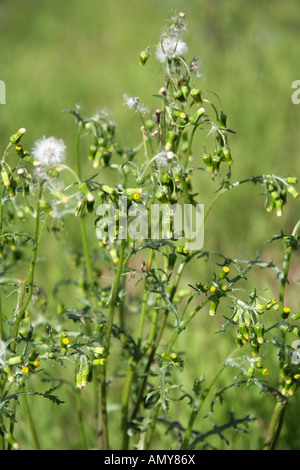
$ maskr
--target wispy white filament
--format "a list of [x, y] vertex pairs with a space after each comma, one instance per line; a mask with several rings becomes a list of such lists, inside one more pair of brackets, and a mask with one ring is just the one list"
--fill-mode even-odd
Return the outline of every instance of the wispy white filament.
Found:
[[53, 165], [57, 165], [63, 162], [65, 158], [66, 147], [63, 140], [52, 137], [47, 138], [43, 137], [43, 139], [36, 141], [33, 149], [32, 150], [32, 154], [34, 158], [38, 164], [44, 167], [48, 167]]
[[141, 103], [139, 97], [135, 97], [125, 94], [123, 95], [124, 103], [129, 109], [132, 109], [142, 114], [145, 114], [149, 112], [149, 108]]

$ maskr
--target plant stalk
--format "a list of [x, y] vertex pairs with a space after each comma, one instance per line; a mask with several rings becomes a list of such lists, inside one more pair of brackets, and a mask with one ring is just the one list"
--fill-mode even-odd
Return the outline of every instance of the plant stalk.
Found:
[[[117, 293], [120, 279], [122, 274], [124, 262], [126, 245], [126, 239], [122, 239], [121, 243], [119, 259], [119, 263], [117, 271], [112, 287], [110, 301], [110, 311], [107, 326], [105, 337], [104, 345], [106, 358], [108, 358], [109, 354], [111, 336], [117, 299]], [[102, 430], [100, 443], [99, 444], [102, 450], [109, 450], [109, 435], [108, 424], [107, 401], [107, 385], [106, 381], [107, 369], [107, 362], [101, 366], [101, 405], [100, 403], [101, 411], [101, 426]]]

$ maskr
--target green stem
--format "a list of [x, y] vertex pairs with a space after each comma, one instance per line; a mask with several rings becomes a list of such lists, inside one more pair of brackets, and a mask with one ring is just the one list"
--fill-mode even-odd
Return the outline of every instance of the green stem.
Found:
[[[136, 358], [131, 360], [127, 374], [123, 390], [122, 398], [121, 419], [122, 443], [121, 450], [127, 450], [129, 445], [128, 424], [128, 412], [131, 389], [131, 387], [134, 376], [135, 371], [139, 363], [152, 346], [154, 341], [157, 328], [158, 315], [158, 311], [157, 309], [153, 311], [152, 318], [152, 323], [148, 339], [140, 355]], [[138, 398], [136, 406], [139, 406], [139, 395]]]
[[[107, 326], [104, 343], [105, 353], [107, 358], [109, 355], [110, 343], [116, 305], [118, 288], [120, 279], [122, 274], [125, 256], [126, 243], [126, 239], [122, 239], [121, 243], [119, 259], [119, 263], [117, 271], [112, 287], [110, 299], [110, 311]], [[100, 377], [101, 385], [101, 419], [102, 427], [101, 446], [102, 450], [108, 450], [109, 448], [108, 416], [107, 413], [107, 392], [106, 383], [107, 365], [106, 363], [101, 366], [101, 379]]]
[[85, 431], [84, 424], [83, 416], [82, 401], [82, 394], [78, 391], [76, 391], [76, 400], [78, 415], [79, 420], [80, 432], [81, 440], [82, 450], [87, 450], [88, 448]]
[[[148, 340], [148, 345], [147, 349], [151, 348], [148, 359], [147, 363], [144, 370], [142, 383], [138, 392], [135, 406], [131, 416], [131, 422], [137, 416], [144, 392], [147, 382], [148, 378], [148, 374], [156, 352], [161, 340], [167, 321], [169, 310], [165, 310], [158, 333], [155, 337], [157, 323], [158, 319], [157, 315], [154, 317], [156, 321], [153, 321], [153, 327], [150, 334], [154, 334], [150, 344]], [[185, 264], [185, 260], [179, 265], [172, 289], [170, 295], [170, 301], [172, 302], [178, 287], [183, 271]], [[153, 343], [152, 347], [150, 345]]]
[[1, 293], [0, 295], [0, 340], [3, 340], [4, 339], [3, 322], [3, 315], [2, 306]]
[[223, 189], [216, 193], [215, 197], [212, 200], [205, 212], [204, 217], [204, 222], [205, 222], [209, 214], [213, 207], [221, 196], [223, 196], [221, 195], [230, 189], [228, 188], [223, 188]]
[[[226, 367], [225, 363], [223, 363], [217, 372], [213, 377], [209, 384], [205, 389], [202, 394], [198, 404], [193, 410], [190, 417], [188, 425], [186, 430], [181, 448], [182, 451], [188, 449], [189, 441], [191, 436], [192, 430], [193, 425], [206, 400], [207, 397], [215, 384]], [[236, 353], [235, 349], [228, 358], [232, 357]]]
[[[273, 411], [270, 421], [267, 433], [263, 447], [263, 450], [274, 450], [277, 444], [280, 435], [284, 420], [287, 405], [287, 401], [283, 401], [280, 399], [276, 404]], [[291, 246], [287, 246], [285, 250], [283, 265], [283, 274], [280, 281], [280, 289], [279, 298], [280, 312], [283, 312], [286, 286], [288, 280], [288, 276], [292, 251]], [[300, 229], [300, 219], [293, 229], [292, 236], [295, 237], [297, 236]], [[286, 332], [282, 331], [282, 343], [285, 344], [286, 338], [285, 333]], [[281, 361], [281, 367], [283, 364], [283, 358]]]
[[198, 127], [198, 125], [196, 125], [193, 129], [192, 133], [191, 134], [187, 151], [186, 156], [185, 162], [184, 165], [184, 169], [187, 169], [190, 155], [191, 153], [192, 144], [193, 140], [196, 130]]
[[166, 354], [170, 354], [172, 350], [174, 344], [180, 334], [187, 326], [195, 316], [211, 299], [211, 297], [208, 297], [203, 301], [191, 312], [187, 318], [173, 334], [167, 346], [166, 350]]
[[[93, 308], [96, 310], [98, 306], [98, 302], [97, 293], [95, 289], [92, 263], [90, 253], [86, 224], [86, 220], [85, 216], [81, 215], [80, 218], [80, 226], [81, 234], [82, 246], [87, 277], [89, 287], [92, 293], [91, 298]], [[82, 128], [78, 128], [75, 141], [75, 151], [76, 169], [78, 175], [74, 174], [78, 182], [82, 182], [82, 174], [80, 160], [80, 140], [81, 136]], [[98, 376], [94, 383], [96, 404], [95, 402], [96, 415], [98, 412], [98, 404], [101, 400], [99, 397], [99, 392], [101, 395], [101, 382], [99, 387]], [[87, 335], [90, 336], [90, 325], [91, 324], [87, 323], [86, 328]], [[100, 388], [100, 392], [96, 389]], [[97, 429], [97, 434], [99, 431]]]
[[150, 445], [153, 437], [157, 421], [159, 415], [160, 407], [159, 405], [156, 405], [154, 409], [152, 418], [147, 434], [144, 450], [149, 450]]
[[86, 227], [85, 218], [84, 216], [80, 216], [80, 223], [82, 239], [82, 243], [85, 262], [88, 281], [90, 287], [93, 293], [92, 298], [93, 304], [93, 306], [96, 310], [97, 306], [97, 297], [95, 292], [94, 291], [94, 279], [92, 266], [89, 247]]
[[11, 144], [13, 143], [9, 142], [5, 149], [2, 157], [1, 162], [5, 162], [6, 157], [8, 153], [9, 148], [13, 145]]
[[40, 446], [35, 426], [32, 417], [30, 409], [27, 398], [25, 394], [24, 393], [21, 397], [22, 402], [24, 410], [29, 426], [33, 440], [34, 444], [35, 450], [40, 450]]
[[[141, 312], [140, 321], [140, 325], [139, 330], [137, 343], [138, 347], [140, 347], [142, 342], [143, 334], [145, 319], [147, 308], [147, 303], [149, 295], [149, 291], [147, 290], [145, 285], [145, 290], [143, 295]], [[149, 253], [148, 261], [146, 269], [150, 269], [154, 254], [153, 250], [151, 249]]]
[[[92, 299], [93, 301], [93, 307], [97, 309], [97, 297], [94, 291], [94, 279], [91, 259], [89, 247], [87, 234], [85, 217], [80, 215], [80, 224], [82, 240], [82, 244], [85, 262], [88, 281], [90, 287], [93, 293]], [[82, 182], [82, 176], [80, 160], [80, 156], [79, 147], [82, 128], [78, 128], [76, 136], [75, 145], [75, 154], [77, 174], [78, 179]]]
[[132, 361], [129, 366], [129, 367], [123, 389], [122, 397], [121, 410], [121, 427], [122, 437], [121, 450], [128, 450], [129, 439], [128, 430], [128, 412], [131, 389], [132, 382], [137, 365], [139, 361]]
[[196, 407], [192, 410], [190, 417], [187, 428], [186, 429], [183, 441], [181, 446], [181, 450], [187, 450], [188, 448], [190, 438], [192, 431], [193, 426], [196, 419], [199, 413], [199, 409], [200, 408]]
[[[33, 289], [35, 268], [36, 264], [38, 248], [40, 243], [41, 238], [44, 227], [44, 225], [40, 231], [40, 202], [42, 195], [42, 183], [39, 183], [39, 188], [37, 200], [36, 215], [35, 231], [34, 236], [34, 244], [33, 251], [29, 268], [28, 273], [26, 278], [23, 282], [23, 286], [21, 291], [16, 310], [15, 315], [12, 333], [12, 338], [16, 339], [19, 333], [19, 327], [26, 309], [28, 305], [31, 300]], [[13, 433], [14, 425], [17, 406], [17, 400], [15, 400], [12, 406], [11, 420], [10, 425], [10, 431], [12, 435]], [[16, 342], [12, 342], [11, 346], [11, 350], [14, 352], [16, 348]], [[33, 420], [30, 417], [29, 424]], [[27, 297], [26, 295], [26, 291], [28, 287]], [[30, 426], [34, 426], [31, 423]], [[26, 402], [25, 405], [26, 408]]]
[[[4, 193], [5, 189], [3, 184], [3, 187], [1, 188], [0, 197], [0, 262], [2, 262], [2, 255], [3, 257], [2, 250], [2, 244], [3, 224], [3, 203]], [[1, 299], [1, 293], [0, 296], [0, 339], [4, 339], [3, 326], [3, 315]]]
[[[18, 336], [19, 328], [22, 319], [26, 309], [31, 299], [33, 290], [34, 276], [38, 249], [44, 225], [40, 231], [40, 202], [43, 188], [40, 182], [37, 200], [36, 214], [35, 218], [36, 218], [34, 238], [34, 244], [32, 256], [28, 273], [26, 279], [24, 280], [18, 303], [16, 310], [12, 334], [12, 337], [15, 338]], [[14, 351], [17, 343], [12, 343], [12, 350]], [[28, 288], [27, 296], [25, 295]]]
[[287, 405], [287, 401], [278, 401], [276, 404], [272, 414], [267, 433], [263, 447], [263, 450], [274, 450], [277, 444], [283, 424]]

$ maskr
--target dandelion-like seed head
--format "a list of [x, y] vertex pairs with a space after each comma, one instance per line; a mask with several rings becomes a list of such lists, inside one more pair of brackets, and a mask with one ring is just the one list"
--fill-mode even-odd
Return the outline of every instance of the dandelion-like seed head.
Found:
[[32, 150], [32, 154], [38, 165], [45, 167], [49, 167], [53, 165], [57, 165], [63, 162], [65, 158], [66, 147], [63, 140], [52, 137], [47, 138], [43, 137], [43, 139], [36, 141], [33, 149]]
[[176, 156], [173, 152], [169, 151], [170, 152], [161, 152], [157, 154], [154, 158], [157, 166], [162, 168], [168, 166], [168, 164], [172, 162]]
[[156, 57], [159, 62], [164, 63], [169, 60], [174, 59], [181, 57], [187, 53], [188, 49], [186, 42], [183, 39], [183, 33], [187, 30], [184, 12], [180, 12], [171, 18], [169, 25], [165, 29], [156, 48]]
[[169, 60], [183, 56], [187, 52], [188, 48], [186, 43], [176, 35], [164, 36], [161, 41], [158, 45], [156, 49], [156, 57], [159, 62], [164, 63]]

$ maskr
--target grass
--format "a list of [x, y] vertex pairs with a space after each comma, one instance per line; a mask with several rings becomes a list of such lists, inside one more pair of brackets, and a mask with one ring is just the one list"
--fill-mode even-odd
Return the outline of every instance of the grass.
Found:
[[[74, 127], [69, 117], [59, 112], [65, 108], [72, 108], [79, 102], [89, 115], [102, 108], [110, 110], [121, 131], [120, 139], [128, 144], [137, 143], [140, 139], [136, 117], [121, 105], [123, 93], [132, 93], [155, 108], [155, 98], [149, 96], [149, 90], [160, 89], [159, 65], [153, 62], [144, 69], [138, 65], [138, 53], [160, 35], [162, 27], [174, 9], [186, 11], [191, 36], [187, 37], [190, 50], [201, 58], [205, 77], [203, 84], [218, 92], [222, 97], [224, 112], [228, 114], [229, 126], [238, 133], [231, 139], [234, 162], [234, 180], [250, 174], [275, 171], [279, 174], [300, 174], [300, 160], [298, 156], [300, 145], [299, 125], [300, 107], [291, 103], [291, 83], [297, 79], [298, 47], [300, 36], [297, 0], [286, 3], [254, 0], [246, 7], [239, 2], [191, 0], [187, 4], [181, 0], [150, 1], [131, 0], [130, 4], [119, 0], [113, 2], [69, 0], [68, 7], [61, 1], [12, 0], [0, 6], [0, 33], [6, 45], [0, 52], [1, 74], [0, 79], [5, 81], [7, 90], [6, 105], [0, 108], [1, 151], [10, 135], [21, 126], [27, 129], [26, 142], [30, 145], [42, 135], [63, 137], [68, 145], [68, 161], [74, 161]], [[207, 225], [205, 247], [244, 258], [255, 258], [255, 249], [283, 227], [286, 231], [291, 230], [297, 214], [291, 204], [281, 220], [266, 215], [259, 189], [249, 188], [249, 193], [245, 189], [233, 191], [226, 196]], [[38, 397], [29, 397], [37, 416], [41, 436], [48, 436], [42, 444], [43, 448], [53, 448], [59, 441], [62, 449], [79, 447], [79, 429], [74, 426], [75, 418], [70, 412], [74, 404], [70, 403], [68, 393], [62, 389], [66, 403], [58, 407], [39, 401]], [[210, 362], [205, 361], [205, 373], [211, 374], [229, 346], [221, 337], [222, 351], [215, 350], [217, 343], [213, 334], [216, 326], [207, 319], [198, 318], [195, 328], [182, 342], [182, 349], [187, 351], [194, 375], [202, 374], [207, 349], [212, 349]], [[51, 272], [41, 260], [38, 273], [43, 276], [41, 283], [54, 288], [54, 279], [67, 277], [68, 244], [54, 241], [48, 249]], [[262, 411], [258, 394], [249, 391], [238, 404], [235, 400], [235, 390], [231, 390], [217, 416], [220, 421], [234, 408], [237, 415], [255, 409], [260, 417], [259, 426], [265, 429], [272, 409], [271, 405]], [[296, 418], [300, 403], [297, 397], [287, 416], [287, 425], [278, 446], [284, 449], [297, 449], [297, 423]], [[261, 443], [252, 434], [231, 436], [232, 448], [256, 448]], [[206, 203], [206, 195], [214, 184], [203, 181], [199, 187]], [[206, 270], [194, 262], [191, 276], [196, 277]], [[27, 431], [20, 418], [20, 440], [26, 439]], [[92, 223], [88, 232], [91, 246], [96, 243]], [[272, 255], [272, 248], [265, 247], [263, 252], [267, 257]], [[197, 144], [202, 149], [201, 140], [194, 146], [194, 157], [197, 162]], [[293, 278], [293, 287], [297, 289], [297, 266]], [[290, 298], [296, 309], [298, 300], [296, 295]], [[191, 377], [187, 376], [184, 382], [191, 388]], [[260, 281], [265, 282], [265, 273], [258, 273]], [[92, 426], [93, 416], [89, 414], [88, 423]], [[67, 293], [72, 298], [72, 287]], [[28, 437], [28, 449], [32, 445]]]

